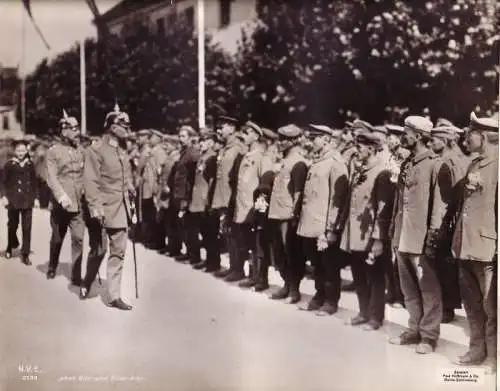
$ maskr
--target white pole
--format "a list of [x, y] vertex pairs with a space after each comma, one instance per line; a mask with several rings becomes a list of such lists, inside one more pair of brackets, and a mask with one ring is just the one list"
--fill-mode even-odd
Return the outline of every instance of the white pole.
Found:
[[21, 122], [22, 132], [26, 135], [26, 78], [27, 76], [26, 65], [26, 14], [27, 13], [23, 12], [22, 27], [22, 42], [21, 65], [21, 73], [22, 71], [21, 80]]
[[86, 117], [86, 70], [85, 55], [85, 51], [84, 38], [80, 42], [80, 89], [81, 111], [81, 132], [84, 136], [87, 132]]
[[204, 4], [204, 0], [197, 0], [197, 25], [198, 47], [198, 116], [199, 128], [201, 129], [205, 127], [205, 23]]

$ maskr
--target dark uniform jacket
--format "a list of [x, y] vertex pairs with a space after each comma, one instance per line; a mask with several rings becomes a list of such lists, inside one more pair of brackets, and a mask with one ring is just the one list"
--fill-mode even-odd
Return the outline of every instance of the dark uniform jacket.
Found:
[[30, 159], [26, 158], [20, 161], [17, 158], [13, 158], [7, 162], [4, 168], [4, 175], [3, 179], [5, 195], [8, 201], [7, 209], [28, 209], [33, 208], [35, 200], [37, 196], [37, 185], [36, 174], [34, 165]]
[[175, 204], [180, 204], [180, 202], [189, 202], [191, 198], [192, 190], [194, 183], [196, 168], [196, 164], [199, 158], [199, 152], [192, 147], [186, 147], [181, 153], [178, 161], [177, 162], [173, 180], [173, 185], [171, 189], [172, 194], [172, 198]]

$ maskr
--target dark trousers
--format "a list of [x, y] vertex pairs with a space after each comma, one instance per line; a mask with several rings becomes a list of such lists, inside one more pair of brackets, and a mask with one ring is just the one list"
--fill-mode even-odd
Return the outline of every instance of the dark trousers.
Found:
[[404, 253], [398, 251], [397, 253], [399, 270], [401, 282], [401, 288], [403, 292], [405, 301], [405, 306], [409, 313], [409, 328], [412, 332], [419, 333], [421, 337], [435, 341], [438, 340], [440, 333], [440, 325], [442, 317], [442, 304], [440, 287], [435, 268], [435, 262], [424, 255], [420, 255]]
[[273, 239], [273, 250], [275, 254], [275, 262], [281, 276], [287, 286], [293, 291], [299, 291], [300, 284], [304, 276], [305, 270], [305, 258], [303, 255], [301, 240], [296, 233], [297, 229], [297, 224], [292, 220], [270, 220]]
[[344, 257], [340, 252], [337, 245], [333, 245], [323, 251], [317, 251], [317, 238], [301, 238], [303, 245], [304, 263], [306, 259], [310, 261], [313, 268], [313, 275], [315, 283], [316, 295], [321, 301], [325, 301], [332, 304], [338, 304], [341, 293], [341, 279], [340, 274], [343, 264], [338, 261]]
[[255, 251], [255, 233], [251, 224], [242, 223], [242, 224], [233, 223], [234, 256], [229, 260], [231, 261], [230, 268], [233, 272], [240, 274], [244, 274], [244, 262], [250, 259], [252, 272], [254, 273], [256, 268], [255, 261], [252, 259]]
[[142, 243], [149, 247], [154, 247], [157, 245], [155, 235], [157, 235], [157, 211], [154, 202], [153, 198], [142, 199], [142, 208], [141, 212], [142, 216], [141, 228], [142, 238]]
[[256, 264], [256, 272], [257, 282], [266, 285], [268, 284], [268, 271], [271, 264], [272, 259], [271, 258], [272, 251], [271, 243], [272, 245], [272, 240], [269, 224], [265, 223], [261, 226], [257, 227], [255, 234], [255, 250], [254, 257]]
[[460, 289], [470, 329], [470, 337], [469, 348], [471, 355], [475, 356], [496, 358], [497, 353], [497, 262], [485, 262], [481, 261], [459, 260], [459, 275]]
[[82, 212], [69, 212], [59, 207], [55, 206], [51, 211], [50, 220], [51, 228], [52, 232], [50, 242], [49, 266], [49, 270], [55, 271], [59, 263], [60, 254], [62, 245], [68, 229], [70, 229], [72, 262], [72, 270], [71, 279], [77, 281], [81, 281], [81, 266], [83, 254], [83, 241], [85, 229], [85, 225]]
[[206, 234], [204, 237], [202, 232], [203, 240], [203, 245], [206, 251], [207, 255], [207, 268], [210, 270], [216, 270], [220, 269], [221, 265], [221, 255], [222, 241], [219, 233], [220, 227], [220, 213], [214, 210], [210, 210], [203, 216]]
[[186, 236], [182, 219], [179, 216], [179, 210], [178, 206], [171, 202], [167, 211], [166, 224], [166, 229], [168, 244], [168, 250], [171, 256], [179, 255], [181, 254], [182, 244], [183, 240], [185, 240]]
[[24, 256], [29, 256], [31, 249], [31, 241], [32, 219], [32, 208], [28, 209], [8, 209], [8, 238], [7, 251], [10, 252], [15, 248], [19, 246], [19, 241], [17, 235], [17, 231], [21, 217], [22, 238], [21, 255]]
[[355, 288], [359, 306], [359, 314], [364, 318], [377, 323], [382, 324], [384, 319], [385, 303], [385, 267], [387, 263], [387, 258], [390, 258], [390, 249], [374, 260], [374, 264], [370, 265], [365, 262], [368, 256], [368, 252], [353, 252], [349, 255]]
[[218, 231], [213, 230], [213, 224], [210, 220], [210, 215], [206, 212], [190, 212], [186, 217], [186, 229], [187, 233], [186, 242], [186, 246], [188, 250], [188, 254], [193, 263], [197, 263], [201, 262], [201, 247], [205, 248], [207, 253], [207, 265], [220, 265], [220, 253], [213, 250], [217, 247], [210, 244], [211, 241], [217, 243], [218, 239], [217, 237]]
[[459, 273], [457, 261], [451, 258], [451, 253], [438, 258], [436, 262], [436, 269], [441, 288], [442, 295], [443, 309], [445, 311], [452, 311], [455, 309], [461, 308], [461, 302], [459, 280]]
[[387, 293], [391, 303], [404, 303], [404, 297], [401, 288], [400, 280], [399, 276], [398, 265], [396, 255], [391, 251], [390, 255], [382, 259], [385, 263], [386, 285]]
[[166, 232], [166, 225], [167, 227], [166, 221], [168, 214], [168, 209], [161, 207], [160, 208], [157, 215], [157, 221], [155, 226], [156, 230], [155, 240], [156, 246], [159, 250], [165, 248], [167, 235]]

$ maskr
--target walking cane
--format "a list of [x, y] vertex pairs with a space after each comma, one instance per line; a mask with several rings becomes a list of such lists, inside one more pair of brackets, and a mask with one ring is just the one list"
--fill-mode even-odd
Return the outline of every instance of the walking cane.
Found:
[[[132, 240], [133, 257], [134, 265], [135, 285], [136, 298], [138, 299], [139, 298], [138, 291], [138, 283], [137, 266], [136, 249], [135, 244], [135, 240]], [[131, 215], [132, 224], [137, 224], [137, 217], [135, 205], [135, 201], [134, 199], [131, 203]]]

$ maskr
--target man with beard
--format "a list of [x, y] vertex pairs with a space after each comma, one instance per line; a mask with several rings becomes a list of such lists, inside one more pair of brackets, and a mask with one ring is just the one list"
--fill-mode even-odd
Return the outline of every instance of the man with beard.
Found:
[[244, 272], [244, 263], [251, 253], [250, 272], [249, 278], [241, 283], [240, 286], [248, 288], [254, 286], [257, 282], [257, 261], [255, 257], [255, 221], [254, 194], [262, 180], [264, 176], [268, 176], [273, 168], [272, 160], [265, 154], [266, 150], [266, 138], [261, 127], [249, 120], [242, 129], [239, 135], [249, 150], [241, 159], [238, 164], [237, 171], [236, 189], [234, 207], [234, 233], [239, 251], [237, 257], [234, 258], [231, 266], [232, 272], [226, 279], [228, 282], [239, 281], [245, 277]]
[[[236, 189], [234, 177], [235, 177], [235, 164], [239, 155], [246, 153], [246, 146], [237, 138], [237, 119], [226, 116], [219, 116], [217, 123], [217, 136], [224, 146], [219, 152], [217, 159], [217, 168], [214, 192], [210, 213], [215, 213], [219, 218], [218, 225], [211, 228], [221, 233], [226, 243], [230, 260], [230, 264], [234, 264], [231, 258], [237, 256], [238, 250], [234, 238], [232, 230], [233, 226], [233, 199]], [[213, 274], [217, 277], [226, 278], [233, 270], [222, 270], [219, 263], [213, 267], [219, 270]], [[212, 251], [221, 251], [217, 242], [210, 244], [219, 247], [218, 250], [213, 249]]]
[[84, 187], [86, 200], [88, 204], [89, 214], [92, 222], [89, 227], [89, 236], [90, 250], [87, 265], [87, 272], [80, 289], [80, 296], [82, 300], [88, 298], [91, 286], [98, 272], [103, 259], [106, 254], [109, 240], [109, 254], [107, 264], [107, 277], [109, 302], [108, 306], [122, 310], [129, 310], [133, 308], [121, 299], [121, 285], [123, 266], [127, 244], [127, 229], [131, 222], [130, 199], [134, 199], [135, 195], [130, 164], [126, 150], [126, 141], [130, 127], [130, 122], [127, 114], [121, 111], [116, 110], [106, 115], [105, 126], [106, 133], [100, 141], [88, 148], [85, 152]]
[[49, 262], [47, 278], [51, 280], [55, 277], [62, 245], [68, 228], [70, 228], [72, 260], [71, 283], [76, 286], [81, 286], [81, 266], [83, 254], [83, 240], [85, 228], [82, 210], [84, 159], [83, 151], [79, 147], [79, 136], [80, 132], [77, 119], [70, 117], [63, 110], [63, 117], [60, 121], [61, 141], [50, 148], [47, 152], [46, 158], [47, 166], [47, 184], [52, 194], [52, 208], [50, 218], [52, 232], [51, 236]]
[[316, 292], [305, 309], [309, 311], [317, 311], [321, 315], [330, 315], [337, 312], [341, 286], [340, 269], [337, 259], [338, 255], [339, 223], [343, 208], [347, 201], [348, 191], [348, 171], [344, 160], [337, 150], [331, 148], [331, 137], [334, 131], [326, 126], [318, 125], [311, 125], [312, 147], [315, 156], [309, 169], [304, 187], [300, 218], [297, 231], [297, 235], [301, 238], [304, 254], [312, 263]]
[[440, 164], [434, 153], [426, 148], [431, 136], [432, 122], [421, 116], [409, 116], [404, 120], [405, 134], [402, 140], [403, 146], [411, 151], [410, 157], [403, 165], [396, 188], [395, 208], [393, 216], [392, 243], [396, 253], [405, 305], [409, 313], [409, 328], [399, 336], [390, 338], [389, 343], [401, 345], [417, 344], [416, 353], [427, 354], [434, 351], [439, 337], [442, 312], [442, 305], [440, 287], [434, 264], [439, 235], [445, 211], [445, 205], [442, 199], [438, 178]]
[[276, 301], [290, 297], [290, 304], [298, 303], [301, 298], [299, 290], [299, 284], [304, 274], [304, 262], [301, 243], [297, 235], [297, 227], [301, 211], [302, 199], [307, 173], [307, 166], [301, 150], [300, 142], [304, 131], [295, 125], [291, 124], [278, 129], [279, 141], [279, 147], [283, 154], [282, 167], [275, 177], [273, 183], [273, 188], [270, 199], [268, 217], [272, 226], [275, 261], [285, 285], [270, 297]]
[[175, 219], [176, 225], [175, 230], [180, 239], [174, 238], [174, 242], [178, 240], [186, 242], [186, 254], [181, 254], [173, 257], [178, 261], [183, 262], [189, 260], [192, 265], [199, 263], [198, 257], [192, 254], [192, 249], [188, 247], [187, 234], [187, 224], [189, 217], [187, 216], [189, 204], [191, 200], [193, 186], [195, 178], [197, 161], [199, 157], [199, 152], [192, 146], [192, 139], [196, 134], [193, 128], [185, 125], [180, 128], [178, 136], [180, 147], [180, 153], [172, 179], [171, 195], [172, 213]]
[[[216, 135], [213, 131], [205, 131], [200, 136], [199, 148], [200, 156], [197, 163], [191, 199], [189, 209], [187, 248], [190, 249], [190, 255], [194, 265], [194, 269], [199, 270], [203, 269], [207, 272], [212, 272], [217, 271], [216, 265], [220, 265], [220, 251], [217, 251], [218, 231], [212, 228], [217, 225], [218, 220], [218, 216], [209, 213], [209, 207], [211, 203], [213, 194], [217, 165], [217, 158], [213, 148]], [[201, 243], [199, 239], [201, 233], [203, 246], [207, 252], [205, 261], [201, 261]]]
[[467, 171], [468, 166], [470, 162], [463, 155], [456, 143], [457, 137], [457, 133], [452, 125], [443, 125], [433, 128], [432, 135], [431, 147], [435, 154], [441, 158], [442, 165], [439, 171], [439, 185], [447, 208], [447, 212], [443, 221], [442, 241], [440, 242], [439, 255], [436, 260], [436, 268], [441, 286], [443, 309], [442, 323], [448, 323], [454, 320], [454, 310], [461, 308], [461, 301], [458, 280], [458, 267], [451, 256], [450, 249], [451, 233], [449, 229], [451, 226], [458, 200], [456, 184], [463, 179]]
[[384, 321], [385, 297], [385, 270], [391, 256], [390, 241], [388, 233], [392, 212], [394, 193], [394, 185], [390, 180], [390, 173], [387, 168], [387, 156], [383, 154], [383, 138], [376, 131], [365, 131], [358, 134], [356, 138], [358, 151], [353, 173], [350, 179], [347, 219], [343, 223], [340, 246], [348, 255], [359, 305], [359, 314], [346, 322], [350, 325], [355, 326], [364, 324], [363, 329], [369, 331], [379, 329]]
[[486, 364], [488, 373], [496, 372], [497, 342], [497, 255], [498, 161], [498, 134], [499, 128], [498, 119], [490, 118], [478, 118], [472, 112], [470, 122], [470, 130], [467, 136], [468, 149], [478, 155], [471, 164], [465, 177], [459, 185], [462, 193], [452, 240], [452, 254], [459, 263], [459, 277], [460, 289], [470, 329], [469, 351], [458, 359], [456, 363], [462, 365], [471, 365]]

